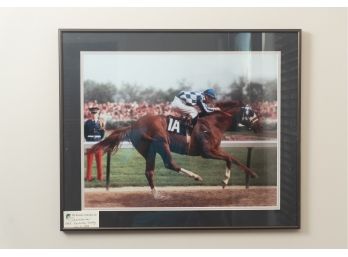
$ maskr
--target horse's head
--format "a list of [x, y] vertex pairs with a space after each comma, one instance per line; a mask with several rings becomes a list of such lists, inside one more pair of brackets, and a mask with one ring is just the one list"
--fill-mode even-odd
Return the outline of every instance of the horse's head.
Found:
[[216, 106], [220, 108], [222, 112], [230, 114], [231, 116], [235, 116], [239, 118], [235, 121], [245, 126], [250, 130], [252, 130], [256, 133], [260, 132], [262, 129], [262, 127], [260, 123], [260, 120], [256, 112], [248, 105], [244, 105], [243, 102], [239, 101], [228, 101], [224, 102], [220, 102], [216, 103]]
[[246, 106], [242, 106], [240, 109], [240, 119], [239, 123], [245, 126], [250, 130], [252, 130], [256, 133], [260, 132], [262, 130], [262, 126], [261, 125], [260, 120], [256, 113], [252, 108], [251, 106], [247, 105]]
[[243, 101], [227, 101], [223, 102], [217, 102], [215, 106], [220, 108], [222, 113], [226, 113], [225, 114], [230, 116], [234, 121], [245, 126], [250, 130], [254, 131], [256, 133], [261, 132], [262, 128], [259, 117], [258, 117], [256, 112], [248, 105], [244, 105]]

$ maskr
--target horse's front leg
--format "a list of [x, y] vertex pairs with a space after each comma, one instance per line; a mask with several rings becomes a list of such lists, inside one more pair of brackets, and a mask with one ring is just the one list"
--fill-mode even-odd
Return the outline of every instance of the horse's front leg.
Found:
[[229, 167], [226, 165], [225, 176], [223, 180], [222, 181], [223, 184], [222, 187], [225, 188], [229, 181], [231, 174], [231, 168], [227, 168]]
[[227, 185], [230, 178], [231, 168], [231, 164], [234, 163], [244, 172], [252, 177], [257, 177], [257, 174], [230, 154], [225, 152], [221, 149], [217, 149], [211, 150], [213, 149], [205, 149], [205, 150], [202, 155], [202, 157], [207, 158], [222, 160], [226, 160], [226, 168], [225, 177], [223, 181], [223, 188]]
[[232, 162], [230, 157], [229, 154], [226, 153], [221, 150], [222, 151], [217, 151], [205, 150], [202, 156], [204, 158], [215, 159], [220, 160], [224, 160], [226, 163], [225, 175], [223, 180], [222, 181], [222, 187], [225, 188], [228, 183], [231, 176], [231, 168]]

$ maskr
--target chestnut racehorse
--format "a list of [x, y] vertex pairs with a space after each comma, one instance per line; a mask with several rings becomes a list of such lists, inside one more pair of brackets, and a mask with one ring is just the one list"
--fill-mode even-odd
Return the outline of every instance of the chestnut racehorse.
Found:
[[218, 102], [215, 106], [219, 107], [222, 111], [217, 111], [199, 118], [192, 132], [190, 140], [185, 136], [174, 134], [167, 131], [167, 120], [165, 116], [159, 115], [150, 115], [142, 117], [130, 126], [123, 128], [114, 130], [107, 138], [93, 146], [89, 151], [96, 151], [102, 148], [104, 152], [116, 152], [122, 140], [130, 140], [137, 151], [143, 156], [146, 161], [145, 175], [155, 197], [157, 196], [153, 179], [155, 171], [155, 158], [157, 153], [161, 156], [166, 168], [187, 176], [199, 181], [203, 181], [201, 177], [193, 172], [185, 169], [181, 167], [173, 160], [171, 152], [193, 156], [200, 156], [204, 158], [222, 160], [226, 162], [226, 169], [225, 176], [223, 180], [223, 187], [227, 186], [230, 176], [232, 163], [236, 164], [239, 168], [251, 177], [257, 177], [256, 173], [238, 160], [233, 156], [222, 149], [220, 145], [224, 132], [232, 126], [232, 121], [241, 123], [257, 133], [261, 128], [259, 120], [255, 113], [249, 109], [246, 114], [244, 105], [241, 102], [229, 101], [227, 102]]

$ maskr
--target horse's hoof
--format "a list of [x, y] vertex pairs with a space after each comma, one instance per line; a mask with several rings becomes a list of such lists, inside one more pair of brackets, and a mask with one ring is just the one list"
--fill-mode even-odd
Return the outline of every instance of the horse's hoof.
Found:
[[168, 199], [168, 195], [167, 197], [166, 195], [155, 190], [152, 190], [152, 194], [155, 200], [159, 200]]
[[168, 199], [168, 197], [164, 195], [160, 194], [157, 195], [153, 197], [155, 198], [153, 199], [158, 200], [163, 200]]
[[196, 181], [203, 181], [203, 178], [199, 176], [198, 176], [194, 178]]
[[223, 182], [222, 183], [222, 189], [226, 189], [224, 188], [228, 185]]

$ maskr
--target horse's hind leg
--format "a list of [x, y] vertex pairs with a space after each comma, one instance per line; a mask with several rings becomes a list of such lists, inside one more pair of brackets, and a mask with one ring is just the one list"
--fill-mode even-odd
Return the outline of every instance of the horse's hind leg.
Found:
[[161, 199], [162, 197], [156, 190], [154, 184], [154, 180], [153, 182], [155, 171], [155, 161], [156, 153], [154, 152], [150, 152], [152, 153], [149, 153], [146, 159], [146, 164], [145, 175], [148, 181], [148, 183], [151, 189], [153, 197], [156, 199]]
[[152, 151], [150, 151], [147, 156], [146, 158], [146, 162], [145, 175], [147, 179], [149, 185], [152, 190], [154, 190], [154, 183], [153, 181], [155, 169], [155, 164], [156, 152]]
[[145, 175], [148, 181], [148, 183], [150, 187], [154, 198], [157, 199], [162, 199], [167, 198], [155, 190], [154, 182], [155, 166], [156, 153], [152, 147], [151, 146], [146, 157], [146, 162]]
[[156, 145], [155, 150], [156, 148], [156, 152], [158, 152], [162, 158], [163, 161], [166, 168], [169, 169], [173, 170], [179, 173], [193, 178], [198, 181], [202, 181], [203, 180], [200, 176], [196, 174], [191, 171], [185, 169], [178, 166], [172, 157], [170, 150], [169, 144], [163, 140], [157, 140], [157, 141], [153, 143]]

